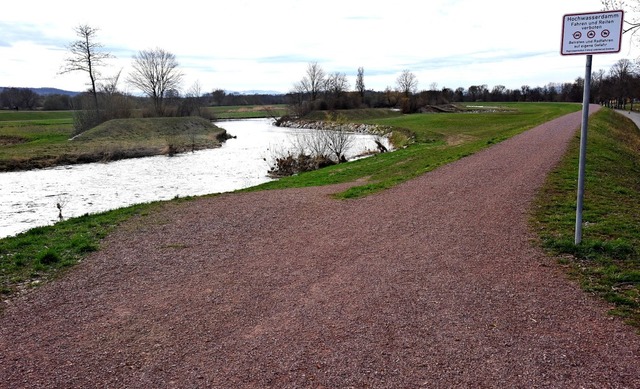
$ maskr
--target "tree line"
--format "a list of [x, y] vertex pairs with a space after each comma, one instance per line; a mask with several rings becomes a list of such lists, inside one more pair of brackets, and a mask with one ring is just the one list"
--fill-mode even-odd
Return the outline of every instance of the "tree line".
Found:
[[[438, 88], [437, 83], [431, 83], [428, 89], [418, 90], [418, 78], [409, 70], [405, 70], [398, 76], [394, 87], [389, 86], [383, 91], [366, 90], [364, 82], [364, 70], [361, 66], [357, 71], [355, 88], [351, 90], [345, 73], [326, 73], [317, 62], [308, 63], [306, 71], [301, 80], [295, 83], [288, 94], [289, 103], [295, 115], [302, 116], [314, 110], [326, 110], [347, 109], [367, 107], [372, 108], [399, 108], [405, 113], [411, 113], [430, 110], [439, 105], [463, 102], [582, 102], [584, 83], [584, 78], [578, 77], [573, 82], [557, 83], [549, 83], [543, 86], [535, 86], [523, 85], [519, 88], [510, 89], [502, 85], [489, 86], [485, 84], [480, 84], [453, 89], [446, 87]], [[640, 93], [640, 68], [637, 62], [622, 58], [607, 71], [602, 69], [592, 73], [591, 88], [591, 102], [619, 108], [633, 102]]]

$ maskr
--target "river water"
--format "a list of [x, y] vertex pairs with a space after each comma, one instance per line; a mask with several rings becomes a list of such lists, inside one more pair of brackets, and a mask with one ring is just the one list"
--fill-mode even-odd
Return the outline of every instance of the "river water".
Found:
[[[296, 136], [309, 130], [282, 128], [273, 126], [270, 119], [250, 119], [219, 122], [215, 123], [237, 138], [228, 140], [219, 148], [182, 154], [172, 157], [158, 156], [101, 163], [70, 165], [20, 172], [0, 173], [0, 238], [17, 234], [34, 227], [53, 224], [58, 221], [59, 211], [56, 204], [61, 204], [63, 218], [67, 218], [114, 209], [136, 204], [187, 196], [227, 192], [257, 185], [272, 180], [267, 175], [273, 157], [290, 149]], [[353, 146], [346, 155], [352, 157], [368, 150], [375, 150], [374, 136], [358, 134]]]

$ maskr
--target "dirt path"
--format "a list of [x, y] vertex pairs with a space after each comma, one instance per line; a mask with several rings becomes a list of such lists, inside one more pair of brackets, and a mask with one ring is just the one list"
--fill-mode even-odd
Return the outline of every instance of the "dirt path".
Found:
[[353, 387], [402, 388], [494, 387], [499, 388], [640, 388], [640, 338], [631, 328], [606, 315], [607, 305], [579, 290], [538, 248], [532, 246], [526, 218], [531, 199], [579, 126], [580, 112], [561, 118], [381, 194], [354, 201], [334, 201], [327, 196], [343, 187], [314, 188], [220, 196], [177, 205], [126, 226], [108, 238], [104, 248], [61, 280], [45, 286], [10, 308], [0, 320], [0, 387], [119, 388]]

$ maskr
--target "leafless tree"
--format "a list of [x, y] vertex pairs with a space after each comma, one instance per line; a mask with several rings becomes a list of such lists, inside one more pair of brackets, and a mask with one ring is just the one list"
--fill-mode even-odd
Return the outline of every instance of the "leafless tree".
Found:
[[348, 79], [344, 73], [335, 72], [328, 75], [326, 79], [324, 88], [326, 101], [329, 109], [335, 109], [344, 108], [346, 102], [345, 96], [349, 89], [350, 88]]
[[640, 29], [640, 18], [638, 14], [640, 11], [640, 0], [601, 0], [604, 10], [608, 11], [619, 10], [623, 10], [625, 14], [623, 29], [623, 34], [629, 34], [631, 41], [635, 40], [638, 45], [640, 40], [637, 34]]
[[331, 94], [336, 96], [348, 91], [349, 89], [349, 81], [344, 73], [335, 72], [330, 74], [327, 78], [325, 82], [325, 91]]
[[365, 91], [364, 76], [364, 69], [363, 67], [359, 67], [357, 73], [356, 81], [356, 85], [355, 87], [361, 98], [364, 98]]
[[[604, 10], [608, 11], [619, 10], [623, 10], [629, 13], [635, 13], [640, 12], [640, 0], [601, 0]], [[640, 20], [636, 15], [631, 17], [625, 17], [624, 24], [623, 33], [626, 33], [631, 32], [633, 36], [640, 26]]]
[[179, 89], [183, 76], [178, 67], [179, 65], [176, 59], [175, 55], [160, 48], [139, 51], [133, 58], [133, 70], [128, 79], [129, 83], [140, 90], [152, 100], [156, 114], [162, 115], [164, 108], [164, 99], [169, 91]]
[[624, 58], [617, 61], [610, 69], [610, 78], [614, 87], [614, 92], [619, 101], [624, 101], [631, 94], [632, 84], [634, 84], [634, 79], [637, 73], [637, 65], [628, 59]]
[[101, 83], [99, 92], [102, 109], [103, 109], [102, 120], [107, 120], [119, 118], [127, 118], [131, 117], [132, 111], [132, 105], [129, 96], [118, 90], [118, 85], [122, 71], [121, 69], [116, 75], [105, 79], [105, 82]]
[[308, 64], [306, 74], [300, 82], [294, 86], [294, 90], [298, 91], [302, 91], [310, 95], [312, 102], [316, 100], [319, 94], [323, 89], [325, 85], [325, 73], [323, 69], [319, 66], [317, 62], [313, 62]]
[[345, 154], [354, 142], [353, 134], [345, 129], [340, 127], [335, 129], [329, 129], [321, 130], [321, 136], [325, 139], [327, 148], [338, 163], [347, 162]]
[[409, 97], [409, 96], [417, 91], [418, 82], [417, 77], [413, 73], [408, 70], [403, 70], [401, 74], [397, 77], [396, 83], [399, 91], [405, 95], [405, 97]]
[[70, 55], [65, 59], [65, 63], [60, 71], [61, 74], [78, 71], [86, 72], [89, 76], [90, 80], [90, 90], [94, 100], [96, 111], [98, 108], [98, 99], [97, 82], [100, 75], [98, 68], [105, 65], [105, 60], [113, 57], [111, 54], [102, 50], [103, 45], [95, 41], [99, 29], [86, 25], [78, 25], [74, 30], [79, 39], [69, 44], [68, 48]]

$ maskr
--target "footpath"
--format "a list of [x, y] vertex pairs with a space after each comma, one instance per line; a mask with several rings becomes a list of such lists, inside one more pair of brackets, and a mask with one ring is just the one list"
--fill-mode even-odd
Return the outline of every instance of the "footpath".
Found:
[[220, 195], [167, 206], [158, 212], [130, 221], [105, 240], [102, 249], [60, 278], [17, 300], [0, 318], [0, 388], [541, 388], [640, 388], [640, 337], [633, 329], [607, 313], [609, 305], [583, 291], [552, 258], [547, 257], [536, 244], [528, 224], [533, 199], [551, 169], [557, 164], [580, 127], [580, 111], [554, 120], [384, 192], [359, 200], [339, 201], [329, 196], [350, 185]]

